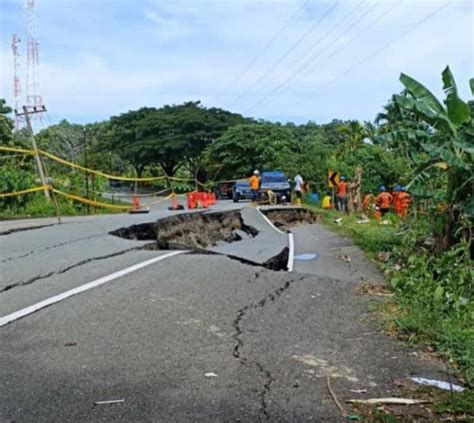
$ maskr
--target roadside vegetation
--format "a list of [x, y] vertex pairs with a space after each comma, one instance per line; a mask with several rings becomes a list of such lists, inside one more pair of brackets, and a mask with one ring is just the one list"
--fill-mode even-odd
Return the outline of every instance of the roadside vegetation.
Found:
[[[423, 85], [407, 75], [401, 75], [402, 91], [392, 97], [372, 122], [344, 121], [335, 120], [326, 124], [311, 122], [299, 125], [258, 121], [217, 108], [206, 108], [198, 101], [158, 108], [147, 107], [112, 117], [108, 120], [88, 125], [77, 125], [63, 121], [40, 131], [37, 136], [39, 147], [73, 163], [116, 175], [141, 177], [163, 175], [194, 179], [209, 188], [217, 181], [247, 177], [255, 170], [282, 170], [292, 178], [298, 171], [310, 184], [311, 191], [324, 195], [327, 191], [327, 170], [337, 171], [351, 180], [359, 167], [362, 172], [361, 191], [377, 190], [380, 184], [390, 187], [399, 184], [406, 185], [414, 199], [408, 219], [402, 221], [392, 215], [389, 225], [381, 225], [376, 221], [359, 225], [356, 215], [344, 217], [341, 225], [334, 224], [336, 212], [325, 212], [326, 222], [337, 231], [351, 237], [382, 265], [393, 293], [396, 310], [393, 319], [405, 339], [430, 347], [458, 368], [468, 384], [474, 384], [474, 278], [472, 262], [474, 255], [473, 230], [474, 206], [474, 101], [464, 101], [459, 97], [456, 82], [448, 67], [440, 78], [446, 96], [439, 100]], [[101, 202], [108, 202], [102, 193], [113, 191], [109, 181], [46, 159], [46, 167], [54, 185], [66, 192], [86, 197], [87, 184]], [[38, 185], [33, 159], [29, 156], [2, 152], [0, 156], [0, 192], [15, 192]], [[16, 197], [0, 198], [1, 217], [47, 215], [56, 213], [38, 192]], [[0, 99], [0, 145], [30, 148], [26, 131], [13, 132], [12, 122], [7, 116], [12, 110]], [[85, 213], [85, 206], [70, 200], [61, 199], [61, 214]], [[168, 187], [164, 180], [141, 186], [157, 192]], [[180, 192], [195, 189], [194, 183], [182, 181], [173, 187]], [[469, 85], [474, 95], [474, 79]]]

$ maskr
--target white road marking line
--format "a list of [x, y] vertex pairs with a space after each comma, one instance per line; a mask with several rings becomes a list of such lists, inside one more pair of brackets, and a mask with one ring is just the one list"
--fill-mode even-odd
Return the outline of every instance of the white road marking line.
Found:
[[277, 228], [269, 219], [261, 210], [260, 207], [256, 207], [256, 209], [268, 224], [276, 231], [281, 234], [284, 234], [284, 232]]
[[292, 272], [293, 271], [294, 257], [294, 237], [293, 233], [289, 232], [288, 235], [288, 241], [289, 249], [288, 262], [287, 266], [288, 272]]
[[81, 293], [104, 284], [138, 270], [163, 260], [187, 252], [181, 250], [168, 253], [139, 263], [124, 269], [85, 284], [49, 298], [0, 318], [0, 328], [12, 322], [58, 302], [62, 301], [70, 297]]

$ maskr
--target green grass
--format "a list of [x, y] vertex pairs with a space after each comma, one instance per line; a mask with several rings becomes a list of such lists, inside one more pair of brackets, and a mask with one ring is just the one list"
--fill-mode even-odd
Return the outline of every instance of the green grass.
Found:
[[[391, 223], [388, 225], [381, 225], [379, 221], [371, 218], [369, 223], [357, 223], [360, 218], [355, 213], [351, 216], [332, 210], [315, 209], [323, 216], [323, 224], [330, 229], [342, 235], [349, 237], [367, 253], [372, 259], [376, 253], [383, 251], [390, 251], [396, 246], [400, 244], [400, 239], [397, 234], [399, 221], [397, 217], [390, 214], [387, 218]], [[342, 218], [341, 225], [335, 222], [337, 218]]]
[[[474, 382], [474, 295], [472, 291], [472, 273], [470, 266], [471, 262], [462, 247], [448, 251], [439, 256], [435, 256], [426, 249], [420, 248], [418, 241], [429, 238], [430, 226], [427, 221], [402, 223], [396, 216], [388, 215], [389, 225], [381, 225], [379, 220], [371, 219], [369, 223], [360, 224], [358, 215], [348, 216], [337, 211], [314, 209], [322, 216], [322, 224], [332, 231], [350, 238], [365, 251], [369, 258], [375, 259], [380, 252], [388, 253], [386, 262], [376, 261], [383, 270], [388, 280], [388, 284], [395, 294], [394, 298], [382, 303], [378, 302], [378, 315], [390, 333], [417, 347], [434, 351], [458, 370], [457, 376], [471, 387]], [[456, 413], [468, 410], [472, 415], [474, 397], [473, 390], [469, 388], [464, 395], [440, 399], [436, 405], [442, 408], [455, 405]], [[342, 217], [340, 225], [334, 221]], [[402, 270], [396, 270], [396, 266], [401, 266]]]
[[[0, 211], [0, 219], [17, 219], [37, 217], [57, 217], [57, 211], [53, 202], [46, 200], [42, 193], [32, 194], [27, 202], [20, 206], [6, 208]], [[90, 213], [88, 213], [87, 205], [57, 196], [56, 195], [60, 216], [82, 216], [92, 214], [111, 214], [124, 213], [127, 211], [110, 208], [94, 207], [90, 206]], [[112, 200], [101, 198], [98, 201], [108, 204], [112, 204]], [[130, 204], [115, 200], [113, 204], [128, 206]]]

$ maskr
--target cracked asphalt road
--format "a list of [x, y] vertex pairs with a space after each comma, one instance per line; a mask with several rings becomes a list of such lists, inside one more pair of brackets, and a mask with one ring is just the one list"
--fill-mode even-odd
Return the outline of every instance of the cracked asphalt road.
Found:
[[[369, 397], [397, 393], [391, 381], [414, 374], [443, 377], [441, 368], [419, 361], [397, 342], [383, 335], [367, 316], [368, 299], [357, 294], [356, 289], [362, 279], [381, 283], [381, 275], [350, 242], [328, 232], [318, 225], [307, 225], [294, 229], [296, 254], [318, 252], [319, 257], [312, 261], [295, 261], [294, 272], [273, 271], [249, 265], [222, 255], [182, 254], [144, 268], [53, 305], [0, 328], [0, 422], [39, 422], [92, 421], [96, 422], [279, 421], [344, 421], [326, 391], [326, 374], [331, 376], [333, 388], [341, 402], [355, 395], [350, 389], [367, 389]], [[1, 236], [0, 317], [47, 298], [166, 252], [140, 249], [149, 242], [126, 240], [108, 235], [109, 231], [138, 222], [147, 222], [168, 215], [167, 211], [157, 208], [149, 215], [70, 219], [64, 225], [14, 232]], [[211, 250], [262, 263], [288, 245], [287, 235], [275, 232], [254, 209], [247, 208], [242, 212], [246, 222], [261, 231], [257, 237], [215, 246]], [[96, 401], [123, 400], [122, 404], [94, 405]], [[338, 259], [341, 254], [351, 254], [350, 265]], [[234, 204], [223, 202], [215, 209], [232, 209]]]

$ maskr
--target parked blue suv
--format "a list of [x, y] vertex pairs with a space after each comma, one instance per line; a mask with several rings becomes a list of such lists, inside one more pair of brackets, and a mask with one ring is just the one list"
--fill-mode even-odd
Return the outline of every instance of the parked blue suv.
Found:
[[264, 200], [266, 196], [266, 191], [270, 190], [276, 195], [278, 203], [282, 203], [291, 202], [291, 189], [289, 181], [287, 177], [284, 172], [278, 171], [273, 171], [269, 172], [263, 172], [261, 176], [260, 191]]
[[248, 199], [252, 199], [252, 192], [250, 188], [249, 181], [247, 180], [239, 180], [233, 185], [232, 192], [232, 197], [234, 202], [238, 202], [239, 200]]

